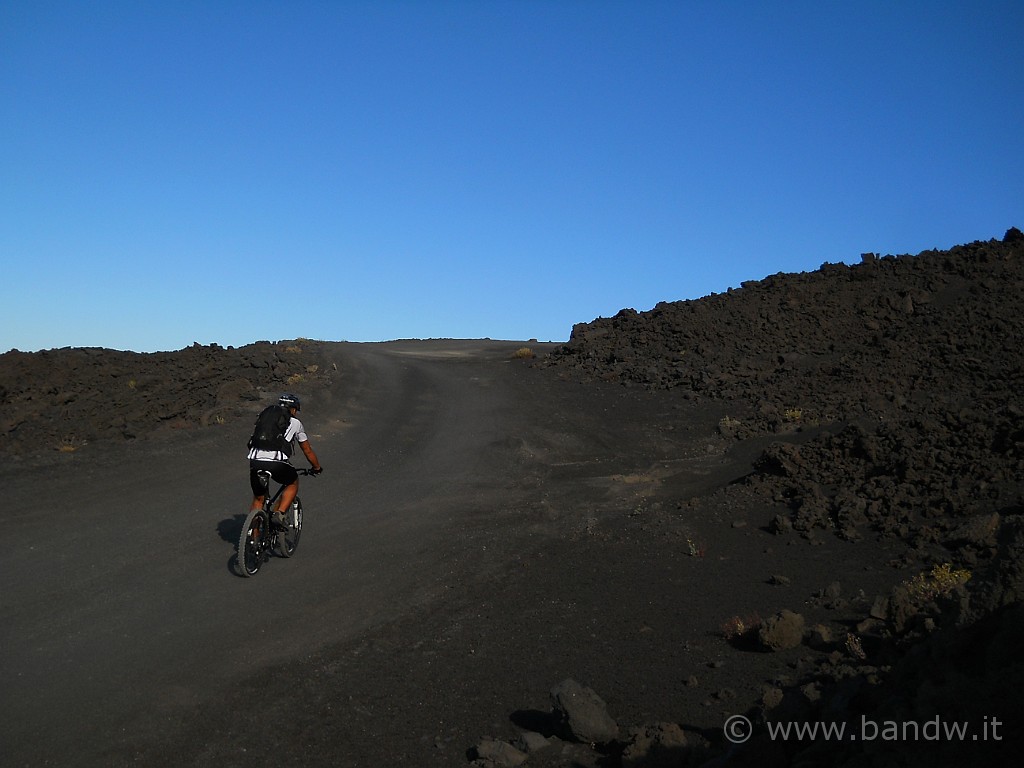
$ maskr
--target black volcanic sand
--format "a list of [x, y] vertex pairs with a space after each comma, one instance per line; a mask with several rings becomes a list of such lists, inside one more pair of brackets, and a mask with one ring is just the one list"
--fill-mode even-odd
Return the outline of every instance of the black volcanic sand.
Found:
[[[248, 731], [269, 719], [291, 723], [274, 734], [275, 765], [511, 765], [525, 756], [516, 751], [486, 759], [485, 737], [520, 745], [523, 731], [551, 738], [526, 756], [526, 765], [920, 765], [1003, 764], [1024, 745], [1018, 700], [1024, 679], [1019, 647], [1024, 637], [1024, 354], [1024, 235], [1012, 228], [1004, 238], [909, 256], [866, 256], [854, 267], [827, 264], [814, 273], [776, 275], [725, 293], [577, 325], [566, 345], [494, 345], [501, 354], [467, 364], [461, 342], [405, 342], [381, 348], [423, 352], [503, 379], [495, 397], [507, 437], [490, 448], [501, 460], [491, 485], [507, 491], [508, 503], [461, 522], [438, 566], [451, 574], [443, 596], [408, 606], [355, 639], [285, 665], [273, 675], [219, 694], [136, 744], [109, 743], [108, 764], [241, 765], [255, 761], [240, 748]], [[229, 348], [198, 346], [158, 355], [75, 348], [0, 355], [0, 447], [7, 472], [76, 472], [94, 457], [188, 440], [227, 429], [242, 435], [263, 400], [290, 389], [342, 408], [359, 394], [346, 390], [345, 351], [332, 343], [297, 340]], [[929, 723], [968, 722], [976, 739], [884, 738], [832, 741], [770, 740], [769, 723]], [[598, 693], [619, 726], [619, 737], [597, 744], [574, 743], [552, 715], [548, 690], [571, 677]], [[755, 735], [741, 746], [723, 738], [725, 717], [747, 715]], [[447, 500], [455, 507], [475, 491], [454, 484]], [[536, 357], [516, 356], [518, 346], [529, 346]]]

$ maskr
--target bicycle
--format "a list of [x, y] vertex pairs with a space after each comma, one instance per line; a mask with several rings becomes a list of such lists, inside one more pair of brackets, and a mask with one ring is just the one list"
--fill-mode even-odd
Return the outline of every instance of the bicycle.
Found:
[[[300, 499], [297, 495], [285, 516], [285, 528], [272, 523], [272, 511], [285, 486], [280, 486], [272, 497], [269, 492], [271, 476], [267, 471], [256, 472], [264, 487], [264, 502], [262, 508], [250, 511], [243, 525], [237, 548], [237, 561], [242, 574], [246, 577], [254, 576], [275, 550], [282, 557], [289, 558], [295, 553], [301, 533], [303, 512]], [[310, 469], [296, 469], [299, 475], [314, 475]]]

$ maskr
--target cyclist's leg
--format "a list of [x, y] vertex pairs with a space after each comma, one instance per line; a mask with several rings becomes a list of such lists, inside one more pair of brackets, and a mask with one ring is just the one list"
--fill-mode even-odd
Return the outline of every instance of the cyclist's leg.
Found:
[[253, 511], [262, 508], [265, 498], [266, 487], [257, 473], [257, 468], [254, 462], [250, 461], [250, 484], [253, 495], [253, 499], [250, 510]]
[[286, 486], [282, 492], [277, 504], [276, 512], [286, 512], [289, 508], [297, 495], [298, 489], [298, 477], [294, 482]]
[[283, 488], [276, 505], [275, 512], [280, 512], [287, 511], [298, 493], [298, 474], [292, 465], [286, 462], [278, 462], [275, 468], [272, 476], [275, 481], [281, 484]]

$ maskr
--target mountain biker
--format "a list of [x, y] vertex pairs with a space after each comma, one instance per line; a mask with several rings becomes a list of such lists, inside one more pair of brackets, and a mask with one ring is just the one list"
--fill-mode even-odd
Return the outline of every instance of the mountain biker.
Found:
[[[273, 480], [285, 486], [272, 517], [274, 524], [284, 525], [283, 512], [287, 511], [298, 492], [298, 474], [290, 462], [288, 453], [280, 450], [267, 450], [251, 447], [248, 454], [250, 462], [250, 482], [254, 497], [251, 509], [256, 510], [262, 508], [266, 488], [258, 476], [258, 471], [266, 471], [270, 473]], [[286, 408], [290, 415], [289, 424], [283, 438], [288, 445], [296, 440], [311, 467], [311, 474], [318, 475], [323, 471], [318, 459], [309, 442], [302, 423], [296, 416], [301, 408], [300, 399], [294, 395], [286, 393], [280, 396], [278, 404]]]

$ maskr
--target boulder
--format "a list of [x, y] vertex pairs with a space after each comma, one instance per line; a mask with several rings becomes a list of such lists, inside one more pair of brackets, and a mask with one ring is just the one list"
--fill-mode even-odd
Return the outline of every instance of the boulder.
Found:
[[603, 744], [612, 741], [618, 737], [619, 730], [616, 722], [608, 713], [606, 704], [592, 689], [582, 686], [574, 680], [568, 679], [555, 686], [550, 693], [555, 715], [571, 739], [584, 743]]
[[527, 760], [527, 755], [507, 742], [489, 738], [483, 738], [475, 748], [476, 757], [474, 765], [501, 768], [509, 768], [520, 765]]
[[770, 651], [777, 651], [798, 647], [802, 642], [804, 633], [805, 623], [803, 616], [785, 609], [779, 613], [765, 621], [759, 629], [758, 636], [761, 645]]

